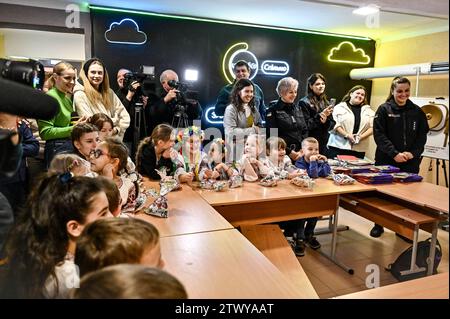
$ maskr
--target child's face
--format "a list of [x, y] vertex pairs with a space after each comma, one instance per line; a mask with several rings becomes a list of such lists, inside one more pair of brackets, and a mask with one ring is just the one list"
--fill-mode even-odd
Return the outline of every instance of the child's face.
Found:
[[78, 150], [85, 158], [85, 159], [89, 159], [90, 155], [90, 152], [96, 148], [99, 141], [98, 132], [89, 132], [91, 133], [86, 133], [81, 136], [79, 141], [75, 141], [74, 144], [75, 146]]
[[305, 158], [308, 162], [310, 158], [312, 155], [318, 155], [319, 153], [319, 147], [318, 143], [313, 143], [307, 142], [303, 148], [302, 146], [302, 152], [305, 157]]
[[162, 153], [167, 150], [172, 148], [174, 146], [175, 142], [175, 134], [171, 134], [170, 139], [166, 141], [160, 140], [157, 142], [158, 146], [162, 152], [160, 153]]
[[74, 165], [71, 171], [75, 176], [84, 176], [92, 172], [90, 167], [90, 163], [84, 160], [82, 160], [78, 165]]
[[122, 199], [120, 195], [119, 196], [119, 201], [118, 201], [119, 203], [115, 210], [113, 211], [111, 211], [111, 213], [113, 216], [114, 217], [118, 217], [120, 215], [122, 204]]
[[160, 269], [164, 268], [165, 263], [163, 259], [162, 258], [160, 245], [159, 241], [155, 246], [149, 247], [145, 249], [140, 261], [140, 265], [145, 265], [151, 267], [155, 267]]
[[221, 163], [222, 161], [223, 156], [221, 148], [217, 143], [212, 143], [214, 144], [211, 144], [208, 154], [211, 160], [215, 163]]
[[270, 157], [271, 161], [278, 164], [284, 161], [284, 157], [286, 154], [286, 153], [285, 149], [280, 147], [281, 148], [272, 148], [270, 151]]
[[112, 136], [113, 130], [113, 129], [112, 125], [108, 122], [104, 122], [103, 126], [99, 133], [99, 140], [104, 142], [105, 138]]
[[194, 154], [200, 151], [201, 142], [199, 137], [195, 135], [192, 135], [187, 141], [187, 145], [186, 145], [188, 148], [190, 153], [193, 154]]
[[109, 155], [109, 151], [107, 147], [107, 145], [102, 142], [99, 145], [95, 150], [90, 156], [91, 170], [98, 173], [101, 173], [106, 164], [112, 163], [111, 162], [111, 156]]
[[257, 157], [259, 153], [259, 148], [257, 139], [253, 136], [249, 136], [246, 141], [245, 146], [244, 152], [254, 158], [258, 158]]

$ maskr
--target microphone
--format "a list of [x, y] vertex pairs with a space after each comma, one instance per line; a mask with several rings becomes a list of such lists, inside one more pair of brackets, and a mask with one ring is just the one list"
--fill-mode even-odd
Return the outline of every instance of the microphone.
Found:
[[57, 113], [59, 109], [59, 105], [56, 99], [48, 95], [43, 92], [21, 84], [0, 78], [0, 112], [3, 112], [29, 118], [47, 120], [53, 118]]

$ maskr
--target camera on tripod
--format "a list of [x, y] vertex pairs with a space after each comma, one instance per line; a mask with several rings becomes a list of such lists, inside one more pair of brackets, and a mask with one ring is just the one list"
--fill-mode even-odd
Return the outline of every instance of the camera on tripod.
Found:
[[0, 58], [0, 77], [30, 86], [35, 89], [42, 90], [44, 83], [45, 75], [44, 66], [38, 61], [26, 58], [14, 58], [6, 59]]
[[[155, 94], [156, 84], [155, 77], [154, 75], [137, 72], [132, 72], [124, 74], [124, 87], [127, 87], [131, 91], [135, 91], [135, 96], [139, 97], [143, 96], [147, 96]], [[141, 83], [136, 89], [132, 85], [136, 83]]]
[[176, 96], [174, 107], [174, 116], [172, 122], [173, 127], [189, 127], [189, 119], [186, 113], [189, 107], [196, 107], [198, 103], [198, 92], [192, 91], [188, 89], [188, 85], [178, 81], [174, 80], [170, 80], [166, 83], [172, 88], [178, 90]]

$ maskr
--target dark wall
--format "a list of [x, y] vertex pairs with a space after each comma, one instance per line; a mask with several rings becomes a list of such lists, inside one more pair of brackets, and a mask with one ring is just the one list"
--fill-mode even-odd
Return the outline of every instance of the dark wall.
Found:
[[[365, 85], [370, 97], [371, 81], [355, 81], [350, 79], [348, 75], [351, 69], [361, 67], [372, 67], [375, 53], [375, 42], [371, 41], [324, 35], [215, 23], [163, 17], [95, 10], [91, 10], [93, 36], [92, 55], [103, 59], [110, 73], [112, 88], [116, 87], [115, 76], [118, 69], [124, 67], [136, 71], [140, 65], [155, 65], [157, 77], [166, 69], [171, 68], [179, 74], [180, 81], [184, 81], [184, 70], [188, 68], [199, 70], [199, 80], [191, 87], [199, 92], [199, 99], [203, 109], [214, 105], [219, 91], [227, 83], [222, 72], [222, 60], [228, 48], [237, 42], [245, 42], [249, 45], [248, 49], [258, 58], [260, 65], [263, 60], [285, 60], [290, 66], [289, 74], [283, 76], [265, 75], [260, 70], [253, 80], [264, 90], [266, 104], [277, 97], [275, 90], [278, 80], [285, 76], [292, 76], [300, 81], [298, 97], [301, 98], [305, 92], [307, 78], [311, 73], [320, 72], [327, 78], [327, 86], [326, 90], [328, 97], [335, 97], [339, 101], [352, 86], [359, 84]], [[110, 43], [105, 40], [105, 33], [113, 22], [119, 22], [125, 18], [132, 18], [138, 25], [140, 31], [145, 32], [148, 38], [145, 44], [137, 45]], [[355, 47], [363, 49], [371, 59], [369, 64], [363, 65], [344, 63], [331, 63], [326, 59], [332, 48], [337, 46], [343, 41], [350, 41]]]

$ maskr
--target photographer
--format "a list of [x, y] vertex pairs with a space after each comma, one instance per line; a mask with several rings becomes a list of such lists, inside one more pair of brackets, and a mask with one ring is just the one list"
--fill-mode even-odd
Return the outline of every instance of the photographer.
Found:
[[194, 120], [199, 118], [201, 114], [201, 107], [198, 101], [193, 99], [188, 99], [183, 91], [182, 85], [178, 81], [178, 74], [171, 69], [163, 71], [159, 79], [163, 89], [161, 96], [150, 104], [150, 115], [154, 126], [163, 123], [173, 124], [172, 127], [180, 127], [185, 125], [178, 125], [180, 122], [180, 118], [186, 118], [188, 126], [192, 125]]
[[[131, 120], [130, 125], [126, 131], [124, 137], [124, 143], [128, 144], [133, 142], [133, 136], [135, 124], [134, 115], [133, 104], [140, 101], [143, 105], [144, 110], [145, 109], [148, 101], [148, 97], [143, 95], [137, 96], [136, 92], [141, 85], [138, 81], [134, 81], [129, 85], [125, 85], [128, 84], [125, 80], [126, 74], [132, 73], [130, 70], [121, 68], [117, 74], [117, 81], [119, 88], [116, 92], [116, 94], [119, 98], [127, 111], [130, 115]], [[147, 121], [148, 122], [148, 117], [146, 117]]]

